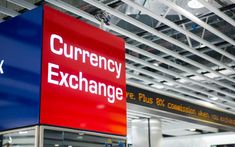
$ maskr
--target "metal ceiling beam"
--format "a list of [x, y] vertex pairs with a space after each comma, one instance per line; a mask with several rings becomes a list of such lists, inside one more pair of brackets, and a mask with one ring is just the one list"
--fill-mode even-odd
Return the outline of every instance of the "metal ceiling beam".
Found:
[[[189, 46], [191, 48], [193, 48], [191, 41], [188, 35], [185, 35]], [[186, 30], [187, 30], [185, 24], [182, 24], [183, 29]], [[179, 14], [178, 17], [179, 15], [180, 20], [182, 20], [182, 18], [183, 20], [182, 15]]]
[[[136, 71], [142, 74], [147, 75], [155, 79], [158, 79], [163, 80], [167, 82], [171, 83], [175, 85], [177, 85], [181, 87], [183, 87], [192, 91], [197, 92], [202, 94], [207, 95], [206, 100], [208, 100], [212, 102], [216, 102], [208, 98], [211, 97], [216, 97], [220, 99], [221, 100], [227, 101], [231, 103], [235, 103], [232, 99], [228, 99], [224, 97], [222, 97], [216, 94], [209, 92], [206, 91], [193, 86], [189, 86], [174, 80], [156, 73], [140, 68], [137, 67], [129, 64], [127, 62], [126, 67], [127, 69], [128, 67], [128, 69]], [[188, 91], [190, 94], [190, 96], [192, 92], [193, 94], [193, 92]], [[163, 84], [164, 86], [165, 88], [165, 84]], [[196, 92], [195, 94], [197, 95]], [[153, 79], [152, 81], [154, 81]], [[179, 87], [178, 89], [180, 89]], [[182, 88], [181, 90], [183, 90]]]
[[35, 5], [24, 0], [7, 0], [7, 1], [22, 7], [27, 9], [30, 10], [36, 8], [36, 6]]
[[[221, 8], [218, 9], [222, 12], [230, 11], [234, 9], [235, 8], [235, 4], [230, 4], [232, 5], [225, 6]], [[187, 18], [182, 19], [184, 20], [179, 20], [174, 22], [176, 25], [187, 24], [191, 22], [191, 20]], [[197, 17], [200, 18], [202, 21], [202, 19], [206, 19], [205, 18], [214, 16], [215, 15], [212, 11], [212, 13], [205, 14], [201, 16]], [[163, 26], [156, 28], [154, 28], [160, 31], [165, 31], [169, 29], [170, 29], [167, 25], [163, 25]], [[145, 31], [141, 31], [143, 32], [139, 32], [138, 35], [141, 36], [147, 32]]]
[[[171, 10], [172, 9], [168, 7], [165, 13], [162, 17], [165, 18]], [[162, 22], [159, 21], [156, 26], [157, 29], [161, 24]]]
[[[205, 54], [202, 54], [198, 51], [192, 48], [191, 48], [183, 43], [178, 41], [177, 40], [166, 35], [132, 18], [128, 16], [127, 16], [120, 12], [105, 5], [104, 4], [94, 0], [82, 0], [94, 6], [104, 10], [111, 14], [124, 20], [130, 23], [151, 33], [164, 39], [165, 40], [170, 42], [182, 48], [199, 56], [209, 61], [222, 67], [230, 70], [234, 73], [234, 69], [225, 65], [224, 64]], [[228, 77], [216, 71], [215, 71], [200, 63], [180, 55], [177, 53], [167, 49], [167, 48], [151, 42], [145, 39], [141, 38], [140, 42], [146, 42], [148, 43], [143, 43], [159, 51], [163, 52], [181, 60], [187, 63], [199, 68], [210, 72], [230, 81], [235, 83], [235, 79]]]
[[[228, 46], [232, 46], [231, 44], [226, 42], [227, 41], [221, 40], [225, 43], [222, 44], [227, 44], [222, 46], [220, 44], [213, 42], [211, 42], [209, 43], [215, 46], [219, 49], [223, 49], [221, 50], [224, 51], [223, 47]], [[207, 51], [205, 52], [206, 51], [202, 51], [198, 48], [201, 48], [200, 46], [203, 44], [201, 42], [199, 46], [194, 46], [194, 48], [195, 48], [202, 53], [205, 54], [207, 52], [212, 51], [214, 51], [206, 46], [202, 48], [204, 48], [206, 48]], [[174, 33], [168, 34], [166, 35], [170, 36], [174, 36], [180, 34], [180, 32], [176, 31], [172, 32]], [[170, 55], [164, 54], [160, 56], [163, 57], [170, 59], [169, 60], [173, 58], [169, 56]], [[186, 53], [189, 55], [187, 56], [183, 55], [186, 57], [188, 57], [193, 55], [195, 55], [190, 52]], [[206, 29], [204, 27], [203, 30], [201, 37], [202, 39], [204, 38], [203, 35]], [[159, 40], [161, 38], [153, 38], [152, 41], [154, 42]], [[134, 40], [131, 39], [129, 38], [127, 39], [126, 39], [128, 43]], [[138, 42], [133, 45], [138, 46], [142, 44]], [[142, 37], [148, 36], [152, 35], [148, 33], [147, 35], [147, 33], [143, 36]], [[180, 54], [184, 52], [188, 52], [184, 50], [183, 50], [179, 52]], [[190, 31], [193, 29], [191, 28], [189, 29], [188, 27], [188, 31]], [[218, 22], [216, 21], [212, 23], [209, 24], [213, 24]], [[207, 22], [207, 19], [204, 20]], [[139, 33], [136, 34], [139, 36]], [[224, 56], [223, 54], [222, 56]], [[230, 65], [229, 67], [231, 67]]]
[[158, 0], [159, 2], [164, 4], [177, 12], [192, 20], [194, 22], [205, 28], [212, 33], [224, 40], [235, 46], [235, 41], [229, 37], [219, 31], [211, 26], [207, 24], [201, 20], [197, 17], [192, 14], [184, 9], [168, 0]]
[[[170, 11], [172, 9], [168, 7], [166, 11], [162, 17], [165, 18]], [[156, 26], [155, 28], [157, 28], [163, 23], [159, 21]], [[146, 34], [142, 36], [143, 38], [149, 36], [149, 34]], [[130, 38], [128, 41], [128, 38], [126, 42], [128, 43], [132, 41]], [[134, 45], [137, 46], [138, 46], [142, 43], [138, 43], [136, 44]]]
[[[171, 27], [181, 33], [186, 35], [198, 42], [207, 46], [213, 50], [231, 59], [231, 60], [235, 60], [235, 56], [223, 50], [222, 50], [209, 42], [192, 33], [189, 31], [185, 30], [169, 20], [164, 18], [163, 17], [140, 5], [131, 1], [127, 0], [122, 0], [122, 1], [136, 9], [142, 11], [150, 16], [155, 19]], [[195, 51], [194, 55], [196, 53]], [[193, 48], [192, 50], [194, 50]]]
[[225, 14], [220, 11], [220, 10], [213, 6], [208, 2], [204, 0], [197, 0], [202, 4], [209, 10], [214, 13], [218, 16], [223, 19], [227, 22], [230, 23], [234, 28], [235, 26], [235, 21]]
[[20, 14], [16, 11], [6, 8], [2, 6], [0, 6], [0, 13], [4, 14], [8, 16], [14, 17], [18, 15]]
[[[226, 42], [227, 43], [223, 42], [221, 43], [216, 43], [216, 47], [217, 46], [221, 48], [225, 48], [224, 47], [226, 48], [228, 46], [232, 46]], [[189, 57], [193, 55], [192, 53], [188, 52], [187, 52], [183, 50], [184, 51], [177, 52], [180, 54], [186, 57]], [[206, 53], [212, 50], [208, 48], [204, 48], [206, 49], [200, 50], [201, 53]], [[165, 58], [169, 56], [170, 55], [164, 54], [158, 56], [161, 56], [159, 57]], [[210, 68], [214, 70], [218, 69], [218, 66], [214, 66], [212, 67]], [[144, 61], [154, 61], [154, 59], [149, 58]], [[191, 77], [195, 75], [186, 74], [185, 77]], [[229, 63], [231, 64], [226, 64], [226, 65], [231, 67], [235, 65], [233, 64]], [[199, 69], [198, 73], [200, 73], [204, 74], [206, 72], [204, 71], [200, 71]], [[216, 80], [220, 80], [222, 78], [217, 77], [219, 78], [215, 78]], [[227, 75], [226, 73], [226, 75], [231, 77], [232, 76], [234, 75]], [[141, 65], [142, 68], [146, 66]], [[201, 82], [208, 82], [204, 80], [204, 81]], [[134, 44], [135, 45], [131, 44], [136, 47], [136, 45]], [[172, 60], [171, 58], [168, 60]], [[221, 70], [225, 70], [227, 69], [223, 69]], [[128, 43], [127, 41], [126, 43]]]
[[[144, 12], [150, 16], [156, 19], [160, 22], [161, 22], [161, 19], [157, 19], [159, 18], [154, 16], [158, 15], [160, 18], [162, 17], [157, 14], [151, 14], [155, 12], [150, 13], [152, 12], [151, 11], [143, 7], [142, 6], [135, 3], [131, 1], [127, 1], [123, 0], [124, 2], [128, 4], [134, 8]], [[218, 47], [215, 45], [213, 45], [214, 47], [221, 51], [226, 53], [227, 55], [228, 53], [222, 50]], [[172, 24], [172, 22], [166, 19], [166, 23], [164, 24], [170, 25], [168, 24]], [[179, 27], [175, 24], [173, 23], [174, 26], [179, 28], [181, 27]], [[199, 39], [204, 41], [206, 40], [203, 40], [203, 37], [201, 38], [198, 37]], [[191, 33], [191, 35], [197, 36]], [[231, 59], [235, 59], [235, 55], [234, 57]], [[185, 31], [187, 29], [182, 30]], [[205, 30], [204, 28], [203, 33]], [[180, 32], [184, 33], [182, 31]], [[207, 18], [206, 21], [208, 18], [207, 16]], [[187, 36], [185, 33], [184, 34]], [[178, 31], [180, 31], [179, 29]], [[202, 51], [201, 53], [203, 53]], [[168, 8], [169, 10], [169, 7]], [[163, 18], [164, 20], [164, 17]], [[211, 43], [210, 44], [212, 45]]]
[[[217, 88], [216, 89], [212, 87], [211, 86], [206, 84], [202, 84], [201, 82], [197, 81], [196, 81], [185, 76], [183, 76], [173, 71], [166, 69], [162, 67], [153, 65], [154, 64], [147, 63], [147, 62], [137, 58], [135, 58], [136, 62], [143, 65], [151, 68], [162, 72], [166, 74], [170, 75], [174, 77], [183, 79], [188, 81], [194, 84], [204, 87], [204, 88], [220, 92], [226, 95], [230, 95], [230, 97], [234, 97], [234, 95], [230, 93], [225, 92]], [[145, 56], [149, 57], [149, 58], [157, 60], [161, 62], [169, 65], [178, 69], [183, 70], [190, 70], [173, 62], [171, 62], [162, 58], [160, 58], [153, 54], [147, 52], [136, 47], [126, 44], [126, 48], [130, 50], [138, 53], [143, 55], [144, 53], [145, 55]], [[208, 79], [206, 80], [213, 82], [213, 80], [207, 77]], [[126, 56], [127, 59], [130, 59], [130, 56]], [[202, 78], [205, 78], [201, 75], [196, 75], [199, 76]], [[133, 62], [133, 58], [132, 56], [132, 60]], [[143, 63], [140, 62], [142, 61]], [[218, 82], [217, 80], [216, 82]], [[211, 88], [213, 89], [210, 89]]]
[[[220, 48], [225, 48], [229, 46], [231, 46], [231, 44], [229, 44], [226, 42], [214, 42], [213, 44]], [[209, 52], [212, 51], [211, 49], [207, 47], [203, 47], [203, 49], [201, 48], [195, 48], [198, 50], [202, 53], [204, 53], [204, 54]], [[179, 53], [184, 55], [185, 57], [189, 57], [195, 55], [191, 53], [183, 50], [184, 51], [180, 51]], [[165, 53], [162, 57], [166, 58], [167, 57], [168, 57]], [[233, 65], [228, 65], [228, 64], [226, 65], [230, 67]]]
[[87, 19], [92, 22], [96, 24], [100, 25], [100, 21], [97, 20], [94, 16], [83, 11], [67, 3], [62, 1], [63, 0], [45, 0], [45, 1], [54, 5], [58, 7], [68, 11], [72, 13]]
[[[227, 92], [224, 91], [217, 88], [211, 86], [211, 85], [190, 79], [190, 78], [183, 76], [175, 72], [164, 68], [160, 66], [156, 66], [145, 61], [132, 56], [126, 54], [126, 59], [130, 60], [145, 66], [159, 71], [164, 73], [168, 75], [182, 79], [194, 84], [202, 87], [206, 89], [215, 91], [221, 93], [230, 97], [234, 99], [235, 97], [235, 95], [231, 93]], [[137, 48], [130, 45], [126, 45], [126, 48], [131, 50], [132, 51], [136, 52], [149, 57], [150, 58], [156, 57], [155, 56], [155, 55], [147, 53], [146, 55], [146, 52], [142, 50]], [[230, 102], [234, 103], [234, 101], [232, 101]], [[228, 101], [230, 101], [229, 99]]]

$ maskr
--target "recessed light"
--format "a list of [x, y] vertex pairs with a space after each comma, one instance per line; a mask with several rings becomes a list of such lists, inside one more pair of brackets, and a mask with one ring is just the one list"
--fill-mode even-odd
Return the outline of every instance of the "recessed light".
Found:
[[193, 76], [189, 78], [192, 79], [196, 81], [200, 81], [205, 80], [203, 77], [199, 76]]
[[164, 86], [160, 85], [153, 84], [152, 86], [151, 84], [151, 87], [159, 89], [164, 89]]
[[183, 83], [187, 83], [189, 81], [185, 79], [179, 79], [178, 82]]
[[158, 66], [160, 65], [156, 62], [154, 63], [153, 64], [153, 65]]
[[202, 44], [201, 43], [200, 48], [203, 48], [207, 46], [203, 44]]
[[197, 0], [191, 0], [188, 2], [188, 6], [191, 8], [196, 9], [202, 8], [205, 6], [202, 4]]
[[188, 131], [194, 132], [197, 130], [195, 128], [191, 128], [187, 130], [190, 130]]
[[210, 97], [210, 99], [215, 101], [219, 99], [218, 97], [212, 96], [214, 97]]
[[59, 144], [56, 144], [53, 146], [58, 147], [59, 147]]
[[176, 85], [170, 82], [164, 82], [163, 84], [170, 86], [173, 86]]
[[230, 70], [225, 69], [220, 71], [219, 72], [225, 75], [229, 75], [234, 73]]
[[216, 74], [212, 73], [208, 73], [204, 74], [204, 75], [210, 78], [215, 78], [220, 77]]

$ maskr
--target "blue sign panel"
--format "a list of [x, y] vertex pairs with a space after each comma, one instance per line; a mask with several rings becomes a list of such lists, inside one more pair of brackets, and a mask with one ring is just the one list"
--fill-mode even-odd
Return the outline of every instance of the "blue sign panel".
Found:
[[39, 115], [40, 93], [41, 65], [42, 31], [42, 7], [37, 7], [39, 8], [34, 9], [0, 24], [0, 44], [1, 42], [0, 51], [0, 131], [15, 128], [27, 126], [37, 124], [39, 123]]

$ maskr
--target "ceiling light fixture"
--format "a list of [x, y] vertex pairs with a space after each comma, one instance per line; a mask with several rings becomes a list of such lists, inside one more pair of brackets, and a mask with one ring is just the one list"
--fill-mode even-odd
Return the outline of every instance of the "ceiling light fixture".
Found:
[[153, 65], [158, 66], [160, 65], [158, 64], [160, 63], [156, 62], [154, 63], [153, 64]]
[[205, 6], [202, 4], [197, 0], [191, 0], [188, 2], [188, 6], [193, 9], [197, 9], [202, 8]]
[[179, 79], [178, 82], [183, 83], [187, 83], [189, 81], [185, 79]]
[[164, 86], [162, 85], [158, 85], [154, 84], [149, 86], [151, 86], [151, 87], [159, 89], [164, 89]]
[[203, 44], [202, 44], [198, 47], [203, 48], [207, 46]]
[[170, 82], [164, 82], [163, 84], [170, 86], [173, 86], [176, 85]]
[[197, 130], [195, 128], [191, 128], [187, 130], [190, 130], [188, 131], [194, 132]]
[[211, 73], [205, 73], [204, 75], [208, 77], [213, 79], [214, 78], [218, 78], [219, 76], [217, 74]]
[[214, 97], [210, 97], [210, 99], [215, 101], [219, 99], [218, 97], [212, 96]]
[[202, 77], [198, 76], [193, 76], [189, 78], [192, 79], [196, 81], [201, 81], [206, 80]]

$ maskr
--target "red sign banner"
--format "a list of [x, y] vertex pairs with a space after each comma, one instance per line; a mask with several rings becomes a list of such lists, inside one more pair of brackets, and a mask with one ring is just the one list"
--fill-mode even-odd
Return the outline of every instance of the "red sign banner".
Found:
[[50, 125], [73, 128], [92, 131], [107, 133], [126, 136], [126, 98], [125, 94], [126, 89], [125, 76], [125, 53], [124, 40], [97, 28], [51, 8], [44, 6], [43, 39], [42, 72], [41, 95], [41, 104], [40, 123]]

